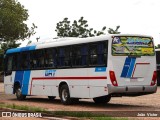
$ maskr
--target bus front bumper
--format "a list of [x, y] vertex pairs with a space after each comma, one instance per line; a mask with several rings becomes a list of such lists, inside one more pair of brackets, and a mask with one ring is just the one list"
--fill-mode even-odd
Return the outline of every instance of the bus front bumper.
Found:
[[153, 86], [116, 86], [108, 85], [108, 94], [110, 94], [114, 96], [137, 96], [149, 94], [155, 93], [157, 90], [157, 85]]

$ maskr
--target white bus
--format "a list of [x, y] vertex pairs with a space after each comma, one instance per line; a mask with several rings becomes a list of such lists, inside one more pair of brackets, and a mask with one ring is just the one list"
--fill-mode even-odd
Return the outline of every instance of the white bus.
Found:
[[157, 89], [156, 72], [156, 58], [154, 48], [153, 38], [151, 36], [137, 35], [125, 35], [119, 34], [117, 35], [109, 35], [93, 37], [83, 38], [60, 38], [55, 40], [32, 44], [26, 47], [10, 49], [6, 51], [5, 56], [5, 75], [4, 77], [5, 93], [12, 94], [16, 94], [17, 100], [22, 100], [26, 98], [26, 96], [37, 95], [44, 95], [53, 100], [57, 96], [59, 96], [63, 104], [70, 104], [82, 98], [93, 98], [95, 103], [105, 103], [109, 102], [112, 96], [136, 96], [155, 93]]

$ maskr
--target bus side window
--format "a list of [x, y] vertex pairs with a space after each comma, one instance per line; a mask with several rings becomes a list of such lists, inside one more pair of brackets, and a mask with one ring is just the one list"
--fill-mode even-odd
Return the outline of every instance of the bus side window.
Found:
[[68, 46], [66, 47], [65, 48], [65, 54], [64, 63], [65, 67], [70, 67], [71, 65], [71, 56], [70, 58], [71, 54], [71, 49], [69, 48], [72, 48]]
[[57, 60], [58, 64], [58, 67], [63, 67], [64, 65], [64, 48], [58, 48], [58, 54], [57, 58], [58, 56], [58, 62]]
[[107, 49], [108, 51], [107, 46], [109, 45], [105, 42], [100, 42], [97, 47], [98, 51], [97, 50], [98, 58], [98, 65], [106, 65], [107, 63]]
[[94, 42], [96, 43], [92, 43], [90, 44], [89, 57], [89, 65], [92, 66], [106, 66], [107, 62], [107, 52], [108, 48], [107, 50], [108, 43], [106, 42]]
[[82, 66], [86, 66], [88, 63], [88, 46], [89, 45], [85, 44], [81, 46], [81, 64]]
[[13, 70], [17, 70], [18, 66], [18, 58], [17, 54], [14, 54], [13, 57], [13, 61], [12, 68]]
[[21, 55], [21, 63], [20, 67], [22, 70], [27, 69], [29, 69], [30, 64], [29, 61], [29, 53], [27, 52], [23, 52]]
[[36, 56], [33, 55], [37, 55], [35, 53], [35, 51], [31, 51], [30, 54], [30, 68], [33, 69], [37, 67], [37, 63]]
[[45, 67], [55, 67], [56, 65], [56, 53], [55, 49], [51, 48], [50, 49], [46, 49], [45, 52]]
[[62, 47], [58, 49], [58, 62], [57, 60], [58, 64], [58, 67], [70, 67], [71, 65], [70, 52], [71, 54], [70, 47], [66, 46], [68, 47]]
[[95, 43], [91, 43], [93, 44], [90, 44], [89, 57], [89, 65], [97, 65], [97, 46], [99, 45]]
[[32, 69], [37, 69], [45, 67], [44, 66], [44, 54], [43, 50], [35, 50], [37, 51], [32, 51], [30, 54], [30, 65]]
[[81, 64], [81, 54], [80, 56], [81, 51], [79, 50], [81, 50], [81, 46], [79, 45], [76, 45], [72, 46], [72, 66], [80, 66]]

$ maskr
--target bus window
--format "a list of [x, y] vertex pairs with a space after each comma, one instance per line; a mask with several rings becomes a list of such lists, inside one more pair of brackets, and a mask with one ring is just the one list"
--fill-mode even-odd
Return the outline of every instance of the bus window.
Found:
[[108, 48], [108, 41], [104, 42], [100, 42], [97, 47], [97, 51], [98, 59], [97, 57], [98, 61], [98, 65], [106, 65], [107, 64], [107, 60]]
[[56, 65], [56, 53], [55, 49], [51, 48], [50, 49], [46, 49], [45, 52], [45, 67], [55, 67]]
[[30, 55], [30, 64], [32, 69], [37, 69], [45, 67], [44, 66], [44, 54], [43, 50], [39, 50], [35, 51], [32, 51]]
[[26, 52], [25, 52], [21, 54], [21, 61], [20, 64], [21, 62], [20, 67], [21, 70], [28, 69], [29, 69], [29, 54]]
[[90, 45], [89, 60], [90, 61], [89, 65], [94, 66], [102, 66], [106, 65], [107, 57], [107, 49], [108, 51], [107, 46], [108, 46], [106, 42], [95, 42], [97, 43], [93, 43]]
[[80, 66], [81, 64], [81, 57], [80, 50], [81, 46], [79, 45], [75, 45], [73, 46], [72, 47], [72, 66]]
[[19, 61], [18, 63], [18, 56], [19, 55], [15, 54], [13, 56], [13, 62], [12, 66], [13, 70], [17, 70], [19, 66], [18, 65]]
[[70, 67], [71, 65], [71, 61], [70, 57], [71, 51], [70, 47], [66, 46], [68, 47], [64, 47], [58, 48], [58, 67]]
[[90, 45], [89, 58], [89, 62], [90, 60], [89, 65], [97, 65], [98, 62], [97, 58], [98, 58], [97, 54], [97, 50], [98, 46], [97, 48], [98, 44], [95, 43]]
[[82, 44], [81, 51], [81, 64], [82, 66], [86, 66], [88, 63], [88, 46], [89, 45], [85, 44], [83, 46]]

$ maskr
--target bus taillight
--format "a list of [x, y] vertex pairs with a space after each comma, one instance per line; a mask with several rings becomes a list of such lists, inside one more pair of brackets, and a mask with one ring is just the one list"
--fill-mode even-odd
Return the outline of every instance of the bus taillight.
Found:
[[109, 71], [111, 81], [113, 86], [118, 86], [118, 85], [114, 71]]
[[157, 72], [155, 71], [154, 70], [153, 75], [151, 83], [151, 87], [152, 86], [156, 84], [157, 75]]

